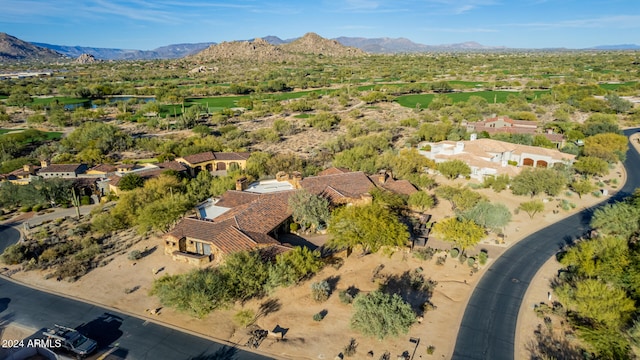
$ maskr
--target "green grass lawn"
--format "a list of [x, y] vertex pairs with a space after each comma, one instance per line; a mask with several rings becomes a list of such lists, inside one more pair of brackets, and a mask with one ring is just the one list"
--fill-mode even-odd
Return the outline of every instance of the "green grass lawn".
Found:
[[[490, 103], [505, 103], [508, 96], [511, 95], [518, 94], [518, 92], [506, 91], [481, 91], [477, 92], [451, 93], [445, 95], [451, 98], [454, 103], [466, 101], [472, 96], [477, 96], [485, 98]], [[427, 107], [430, 103], [435, 95], [436, 94], [418, 94], [416, 95], [407, 95], [398, 97], [396, 100], [399, 104], [406, 107], [415, 108], [418, 102], [422, 108]], [[537, 95], [551, 92], [548, 90], [544, 90], [540, 91], [533, 91]]]
[[629, 87], [636, 86], [638, 82], [636, 81], [628, 81], [630, 82], [618, 83], [607, 83], [599, 84], [599, 88], [600, 87], [607, 90], [617, 90], [618, 88], [627, 86]]
[[[25, 143], [31, 143], [40, 141], [45, 140], [59, 140], [62, 136], [62, 132], [46, 132], [38, 130], [32, 129], [0, 129], [0, 136], [4, 136], [11, 137], [20, 142]], [[9, 134], [6, 133], [13, 131], [17, 131], [18, 130], [22, 130], [22, 131]]]
[[20, 130], [25, 130], [23, 129], [4, 129], [0, 128], [0, 135], [13, 131]]

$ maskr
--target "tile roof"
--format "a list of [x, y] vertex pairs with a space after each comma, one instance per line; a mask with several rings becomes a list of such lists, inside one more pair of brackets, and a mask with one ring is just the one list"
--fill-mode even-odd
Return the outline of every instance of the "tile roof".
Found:
[[318, 173], [317, 176], [322, 176], [339, 174], [351, 172], [349, 169], [340, 167], [330, 167]]
[[116, 168], [115, 166], [108, 164], [100, 164], [88, 169], [91, 171], [102, 172], [106, 173], [115, 172]]
[[222, 195], [216, 205], [217, 206], [232, 208], [245, 204], [252, 201], [256, 199], [259, 195], [258, 193], [248, 192], [243, 191], [229, 190]]
[[314, 194], [322, 194], [329, 186], [334, 194], [339, 194], [345, 197], [357, 198], [369, 192], [374, 186], [370, 179], [362, 172], [350, 172], [346, 173], [339, 173], [331, 175], [318, 176], [305, 178], [301, 181], [301, 187]]
[[193, 165], [201, 163], [206, 162], [217, 160], [226, 161], [240, 161], [249, 159], [250, 153], [248, 152], [213, 152], [209, 151], [207, 152], [199, 153], [182, 157], [186, 162]]
[[416, 187], [407, 180], [394, 180], [391, 176], [387, 177], [384, 183], [381, 183], [378, 175], [373, 175], [368, 178], [377, 186], [398, 194], [406, 195], [410, 195], [418, 191]]
[[214, 156], [216, 160], [229, 161], [235, 160], [237, 161], [246, 160], [249, 158], [250, 154], [249, 152], [213, 152]]
[[168, 162], [164, 162], [155, 164], [155, 165], [164, 170], [174, 170], [179, 172], [186, 171], [187, 169], [183, 164], [177, 161], [166, 161]]
[[216, 218], [214, 222], [232, 219], [236, 221], [238, 228], [247, 231], [259, 232], [264, 234], [269, 233], [291, 216], [291, 212], [288, 205], [288, 198], [295, 190], [287, 191], [272, 193], [260, 194], [252, 201], [235, 207]]
[[216, 158], [213, 152], [210, 151], [206, 152], [190, 155], [182, 157], [182, 159], [183, 159], [190, 164], [196, 164], [215, 160]]
[[250, 250], [256, 247], [257, 242], [253, 240], [247, 235], [233, 225], [233, 221], [219, 222], [214, 222], [190, 218], [184, 218], [168, 233], [165, 236], [179, 239], [184, 237], [208, 242], [219, 248], [222, 252], [227, 254], [239, 251]]
[[37, 172], [42, 173], [64, 173], [75, 172], [82, 168], [85, 165], [81, 164], [52, 164], [48, 166], [43, 168], [42, 168]]

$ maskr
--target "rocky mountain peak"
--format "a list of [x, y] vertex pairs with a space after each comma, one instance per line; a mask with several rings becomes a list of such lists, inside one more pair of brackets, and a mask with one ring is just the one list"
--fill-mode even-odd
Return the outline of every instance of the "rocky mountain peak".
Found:
[[75, 62], [80, 64], [84, 64], [95, 63], [99, 61], [94, 56], [90, 54], [84, 53], [85, 54], [81, 54], [78, 58], [76, 58]]

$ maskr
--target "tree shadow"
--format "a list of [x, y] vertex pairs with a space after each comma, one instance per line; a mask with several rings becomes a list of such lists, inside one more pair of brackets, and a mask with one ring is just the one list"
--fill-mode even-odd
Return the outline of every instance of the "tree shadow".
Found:
[[337, 285], [340, 279], [340, 276], [338, 275], [334, 276], [331, 276], [325, 279], [324, 282], [325, 280], [328, 284], [330, 288], [329, 291], [329, 295], [333, 294], [335, 291], [337, 287]]
[[0, 313], [5, 311], [6, 309], [7, 311], [8, 306], [11, 301], [11, 299], [9, 298], [0, 298]]
[[152, 254], [157, 250], [158, 246], [156, 245], [150, 248], [145, 247], [141, 253], [141, 257], [143, 258], [148, 256]]
[[525, 346], [526, 350], [529, 352], [531, 360], [551, 359], [576, 360], [586, 359], [582, 350], [572, 345], [566, 337], [555, 334], [546, 327], [539, 324], [537, 330], [534, 331], [535, 339], [529, 341]]
[[256, 319], [260, 317], [265, 317], [271, 314], [280, 310], [282, 305], [281, 304], [279, 300], [275, 298], [271, 298], [261, 303], [258, 312], [256, 316]]
[[225, 360], [238, 359], [238, 348], [225, 345], [218, 350], [211, 354], [201, 354], [193, 357], [189, 357], [188, 360]]
[[430, 279], [425, 279], [420, 270], [416, 269], [412, 271], [406, 271], [400, 275], [389, 276], [383, 286], [384, 291], [389, 294], [397, 294], [405, 301], [410, 304], [412, 308], [417, 315], [422, 316], [424, 312], [424, 305], [430, 302], [432, 296], [433, 290], [438, 283]]

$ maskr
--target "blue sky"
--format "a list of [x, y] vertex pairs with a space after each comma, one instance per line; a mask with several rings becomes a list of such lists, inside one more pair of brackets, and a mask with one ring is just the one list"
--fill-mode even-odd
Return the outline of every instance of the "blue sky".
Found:
[[272, 35], [285, 39], [298, 37], [308, 32], [315, 32], [327, 39], [341, 36], [360, 37], [404, 37], [416, 42], [431, 45], [476, 41], [484, 45], [529, 48], [557, 47], [580, 48], [606, 44], [640, 44], [640, 0], [234, 0], [191, 1], [171, 0], [0, 0], [0, 30], [23, 40], [61, 45], [70, 45], [147, 50], [170, 44], [241, 40]]

